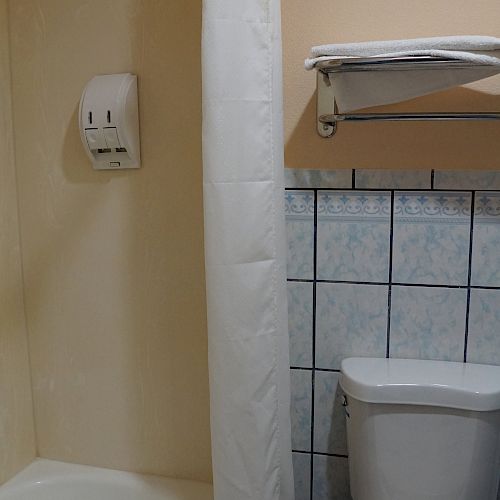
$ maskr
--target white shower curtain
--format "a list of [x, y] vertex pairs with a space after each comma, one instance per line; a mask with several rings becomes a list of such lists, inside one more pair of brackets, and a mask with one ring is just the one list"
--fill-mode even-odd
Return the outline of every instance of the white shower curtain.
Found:
[[205, 242], [209, 343], [212, 445], [215, 500], [294, 500], [289, 407], [290, 391], [285, 268], [285, 237], [284, 232], [281, 43], [279, 0], [204, 0], [203, 43], [203, 119]]

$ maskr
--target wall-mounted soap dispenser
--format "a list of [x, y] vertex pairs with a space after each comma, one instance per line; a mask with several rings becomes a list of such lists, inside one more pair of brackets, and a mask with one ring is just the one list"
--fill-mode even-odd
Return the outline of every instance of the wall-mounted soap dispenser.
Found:
[[83, 145], [95, 169], [101, 170], [108, 169], [140, 168], [139, 116], [138, 109], [137, 76], [128, 73], [126, 74], [103, 75], [94, 77], [87, 85], [81, 98], [79, 115], [80, 133]]

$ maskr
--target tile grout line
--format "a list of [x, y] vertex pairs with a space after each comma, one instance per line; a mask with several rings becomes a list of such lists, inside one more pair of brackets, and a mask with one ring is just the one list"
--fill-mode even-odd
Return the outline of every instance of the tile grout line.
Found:
[[469, 252], [468, 269], [467, 295], [466, 310], [465, 326], [464, 347], [464, 362], [467, 362], [468, 339], [469, 335], [470, 302], [471, 296], [471, 283], [472, 267], [473, 247], [474, 225], [475, 202], [475, 198], [476, 192], [472, 190], [471, 197], [471, 209], [470, 232]]
[[464, 289], [471, 288], [471, 290], [477, 289], [482, 290], [500, 290], [500, 287], [479, 285], [457, 285], [429, 284], [423, 283], [393, 282], [370, 282], [358, 281], [336, 280], [319, 280], [301, 279], [289, 278], [286, 282], [295, 283], [310, 283], [339, 284], [364, 285], [377, 286], [386, 286], [393, 285], [391, 286], [412, 287], [432, 288], [453, 289]]
[[[336, 373], [340, 373], [342, 371], [339, 369], [319, 368], [315, 367], [314, 370], [318, 372]], [[310, 367], [290, 366], [291, 371], [292, 370], [300, 371], [298, 370], [307, 371], [312, 371], [314, 368]]]
[[312, 359], [311, 382], [311, 421], [310, 444], [310, 484], [309, 486], [310, 500], [313, 500], [314, 468], [314, 441], [315, 419], [315, 383], [316, 361], [316, 309], [317, 287], [317, 251], [318, 229], [318, 190], [314, 189], [314, 228], [313, 251], [313, 291], [312, 344]]
[[352, 190], [355, 190], [356, 188], [356, 169], [353, 169], [352, 172]]
[[394, 232], [394, 223], [395, 201], [395, 192], [391, 190], [391, 199], [390, 203], [391, 207], [390, 230], [390, 238], [389, 261], [389, 272], [388, 295], [388, 300], [387, 307], [388, 305], [387, 318], [387, 335], [386, 354], [386, 358], [390, 358], [390, 347], [391, 325], [391, 316], [392, 294], [393, 263]]
[[303, 187], [286, 187], [284, 191], [316, 191], [320, 192], [325, 191], [357, 191], [378, 192], [382, 191], [385, 192], [389, 191], [408, 192], [414, 192], [418, 193], [422, 192], [437, 193], [467, 193], [475, 191], [479, 191], [487, 193], [500, 193], [500, 189], [481, 189], [437, 188], [371, 188], [365, 187], [361, 188], [341, 187], [323, 187], [319, 188]]
[[431, 171], [431, 180], [430, 178], [431, 184], [431, 190], [434, 190], [435, 184], [435, 171], [433, 168]]
[[405, 287], [413, 287], [432, 288], [455, 289], [466, 289], [468, 285], [451, 285], [431, 284], [415, 283], [397, 282], [393, 282], [392, 285], [400, 286]]
[[500, 287], [490, 286], [476, 285], [472, 285], [470, 286], [471, 290], [500, 290]]
[[[330, 457], [344, 458], [348, 458], [348, 455], [342, 454], [338, 454], [322, 452], [315, 452], [314, 455]], [[311, 454], [310, 453], [310, 452], [302, 450], [300, 450], [292, 449], [292, 453], [297, 453], [307, 455]]]

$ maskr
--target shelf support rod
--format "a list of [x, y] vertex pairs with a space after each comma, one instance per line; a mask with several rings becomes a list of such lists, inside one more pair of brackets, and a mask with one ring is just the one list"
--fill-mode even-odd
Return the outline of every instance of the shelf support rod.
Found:
[[323, 138], [330, 138], [337, 132], [338, 122], [397, 121], [500, 121], [500, 112], [458, 112], [384, 113], [339, 113], [336, 104], [334, 87], [326, 71], [317, 70], [317, 132]]
[[500, 120], [500, 112], [476, 112], [472, 113], [460, 112], [433, 112], [429, 113], [352, 113], [343, 114], [335, 113], [328, 115], [323, 115], [318, 118], [320, 123], [328, 125], [336, 124], [341, 121], [435, 121], [496, 121]]

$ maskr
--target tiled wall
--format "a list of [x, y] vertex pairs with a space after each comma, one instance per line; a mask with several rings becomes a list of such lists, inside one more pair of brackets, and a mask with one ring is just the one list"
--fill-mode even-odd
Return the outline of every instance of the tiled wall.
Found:
[[287, 189], [285, 194], [288, 240], [288, 283], [292, 378], [292, 425], [296, 500], [349, 500], [347, 450], [342, 400], [338, 382], [341, 359], [351, 356], [418, 358], [500, 364], [500, 173], [490, 172], [316, 171], [286, 169]]

